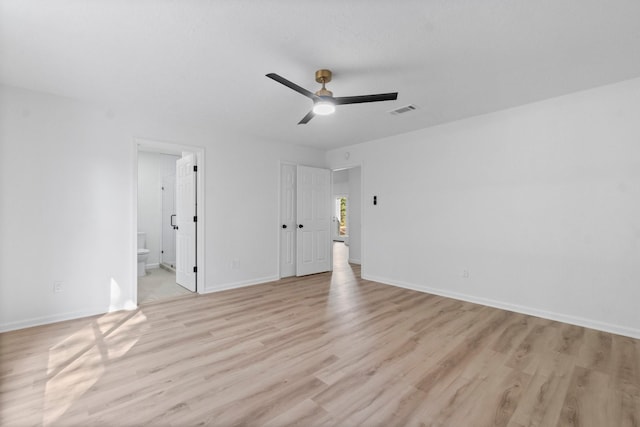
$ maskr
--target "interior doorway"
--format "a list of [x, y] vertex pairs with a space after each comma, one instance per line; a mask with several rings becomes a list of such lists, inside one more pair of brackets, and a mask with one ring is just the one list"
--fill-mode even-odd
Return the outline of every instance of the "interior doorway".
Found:
[[334, 250], [339, 247], [342, 252], [347, 254], [349, 263], [356, 264], [361, 264], [361, 256], [362, 238], [361, 234], [362, 214], [362, 180], [361, 165], [332, 171], [332, 198], [333, 202], [332, 225], [332, 238], [334, 242], [343, 242], [345, 246], [344, 250], [339, 246], [334, 245]]
[[205, 218], [203, 214], [204, 196], [204, 152], [200, 148], [136, 139], [135, 150], [135, 227], [136, 243], [134, 252], [137, 256], [133, 293], [138, 304], [146, 303], [201, 292], [197, 285], [202, 282], [204, 267], [203, 263]]
[[183, 294], [188, 292], [176, 284], [176, 228], [173, 224], [176, 214], [175, 198], [176, 192], [175, 180], [176, 172], [176, 163], [180, 156], [166, 153], [149, 151], [139, 151], [138, 156], [138, 194], [137, 203], [138, 207], [137, 224], [138, 229], [137, 236], [138, 240], [137, 251], [138, 260], [137, 271], [138, 275], [137, 279], [138, 303], [145, 303]]
[[334, 214], [332, 218], [333, 226], [333, 241], [345, 242], [348, 237], [348, 198], [346, 195], [342, 195], [334, 198]]

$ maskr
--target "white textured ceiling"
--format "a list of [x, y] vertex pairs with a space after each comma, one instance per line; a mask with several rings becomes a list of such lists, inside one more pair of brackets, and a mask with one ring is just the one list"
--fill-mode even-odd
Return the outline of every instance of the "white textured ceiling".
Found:
[[[200, 127], [224, 129], [233, 133], [323, 148], [333, 148], [400, 133], [640, 76], [640, 0], [531, 0], [301, 1], [274, 1], [50, 0], [0, 0], [0, 80], [5, 84], [101, 103], [115, 109], [142, 110], [162, 119]], [[308, 125], [296, 125], [311, 107], [311, 100], [263, 76], [272, 71], [314, 92], [318, 88], [313, 72], [321, 67], [333, 70], [335, 79], [327, 86], [338, 96], [399, 91], [398, 101], [340, 106], [334, 116], [316, 117]], [[401, 116], [391, 116], [386, 111], [409, 104], [416, 104], [420, 109]]]

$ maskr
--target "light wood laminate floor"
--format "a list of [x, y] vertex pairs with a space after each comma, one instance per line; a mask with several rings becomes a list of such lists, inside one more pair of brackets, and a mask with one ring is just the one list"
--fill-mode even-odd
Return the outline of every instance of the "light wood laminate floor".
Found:
[[160, 425], [333, 426], [637, 426], [640, 422], [640, 344], [638, 340], [418, 292], [392, 287], [360, 279], [358, 267], [338, 263], [334, 272], [216, 293], [154, 303], [131, 312], [121, 312], [0, 334], [0, 424], [8, 426], [37, 425], [83, 426]]

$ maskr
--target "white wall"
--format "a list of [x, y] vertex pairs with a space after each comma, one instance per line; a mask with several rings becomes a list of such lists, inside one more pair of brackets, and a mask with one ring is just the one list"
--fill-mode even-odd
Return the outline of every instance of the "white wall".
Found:
[[[330, 168], [342, 167], [346, 151], [350, 151], [350, 161], [363, 164], [364, 197], [363, 252], [363, 274], [365, 278], [488, 304], [628, 335], [640, 337], [640, 156], [640, 78], [612, 85], [330, 152], [326, 155]], [[378, 195], [378, 207], [370, 203], [371, 196]]]
[[146, 244], [149, 254], [146, 265], [150, 268], [158, 267], [161, 261], [162, 239], [162, 178], [166, 175], [172, 174], [175, 176], [177, 156], [167, 154], [139, 151], [138, 157], [138, 232], [146, 232]]
[[349, 224], [348, 228], [349, 238], [349, 263], [361, 264], [361, 198], [362, 194], [361, 187], [361, 167], [347, 169], [348, 177], [348, 190], [349, 194], [348, 203], [348, 218]]
[[[0, 90], [0, 331], [131, 306], [136, 255], [130, 243], [135, 231], [133, 136], [205, 147], [206, 159], [206, 201], [205, 292], [277, 278], [279, 160], [333, 169], [363, 163], [363, 274], [367, 278], [463, 298], [640, 337], [640, 286], [640, 119], [640, 79], [613, 85], [348, 148], [350, 165], [343, 164], [346, 150], [333, 150], [326, 155], [313, 149], [242, 138], [216, 130], [181, 127], [100, 106], [4, 86]], [[53, 294], [53, 281], [63, 281], [64, 291]], [[377, 208], [368, 203], [374, 193], [380, 197]], [[241, 260], [237, 269], [232, 268], [232, 259]]]
[[[177, 126], [101, 106], [2, 85], [0, 95], [0, 331], [134, 306], [133, 295], [136, 259], [131, 242], [136, 229], [134, 202], [135, 163], [134, 136], [204, 147], [206, 155], [206, 193], [205, 292], [277, 278], [279, 160], [325, 167], [324, 153], [316, 150], [259, 140], [250, 140], [216, 130]], [[53, 293], [53, 281], [63, 281], [64, 291]], [[230, 261], [235, 258], [240, 260], [239, 268], [233, 270]]]
[[345, 195], [349, 195], [349, 175], [347, 170], [332, 171], [332, 193], [334, 198]]

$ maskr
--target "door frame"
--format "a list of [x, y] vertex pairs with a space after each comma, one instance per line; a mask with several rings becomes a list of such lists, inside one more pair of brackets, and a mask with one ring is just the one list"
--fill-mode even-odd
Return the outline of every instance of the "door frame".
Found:
[[137, 243], [138, 221], [138, 151], [145, 151], [182, 156], [182, 152], [190, 152], [195, 155], [198, 171], [196, 175], [197, 190], [196, 188], [198, 225], [196, 231], [196, 255], [197, 267], [196, 280], [199, 285], [195, 293], [202, 293], [206, 292], [205, 279], [205, 230], [206, 226], [205, 205], [205, 149], [202, 147], [186, 145], [134, 137], [132, 145], [132, 205], [130, 233], [130, 247], [132, 255], [132, 265], [130, 277], [131, 286], [130, 291], [131, 299], [137, 307], [138, 303], [137, 284]]

